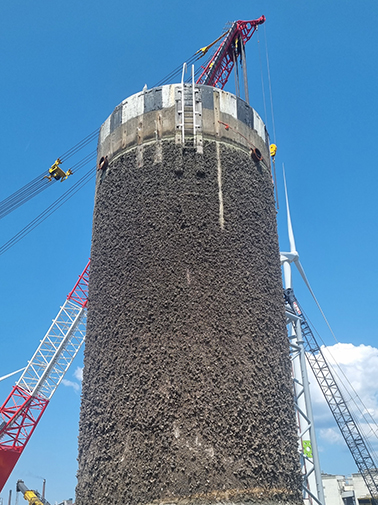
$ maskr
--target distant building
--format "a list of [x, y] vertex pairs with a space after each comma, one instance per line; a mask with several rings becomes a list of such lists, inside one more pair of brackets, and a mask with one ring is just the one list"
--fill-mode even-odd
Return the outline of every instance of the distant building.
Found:
[[371, 505], [370, 495], [361, 474], [357, 473], [346, 477], [342, 475], [336, 475], [322, 474], [322, 479], [325, 497], [325, 505]]
[[72, 498], [71, 498], [67, 500], [65, 500], [57, 505], [74, 505]]

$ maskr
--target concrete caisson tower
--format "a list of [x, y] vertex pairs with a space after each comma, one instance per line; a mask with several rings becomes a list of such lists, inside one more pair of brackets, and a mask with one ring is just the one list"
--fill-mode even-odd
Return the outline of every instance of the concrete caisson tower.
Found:
[[98, 146], [99, 160], [108, 155], [108, 168], [98, 172], [94, 216], [87, 333], [80, 428], [77, 505], [170, 503], [175, 504], [302, 502], [288, 342], [286, 332], [267, 130], [257, 113], [242, 100], [229, 93], [207, 86], [169, 85], [135, 94], [120, 104], [102, 126]]

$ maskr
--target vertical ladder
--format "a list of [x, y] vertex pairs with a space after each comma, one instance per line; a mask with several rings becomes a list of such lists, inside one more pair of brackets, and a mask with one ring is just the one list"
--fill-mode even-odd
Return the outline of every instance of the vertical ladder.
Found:
[[183, 146], [196, 148], [198, 152], [202, 152], [202, 136], [201, 134], [202, 104], [198, 96], [200, 92], [199, 88], [196, 88], [196, 84], [194, 78], [194, 65], [192, 65], [191, 74], [192, 80], [191, 84], [186, 84], [184, 81], [184, 76], [186, 69], [186, 63], [184, 63], [183, 68], [181, 84], [180, 88], [178, 90], [180, 96], [176, 98], [177, 104], [177, 126], [180, 134], [176, 136], [176, 142], [182, 144]]

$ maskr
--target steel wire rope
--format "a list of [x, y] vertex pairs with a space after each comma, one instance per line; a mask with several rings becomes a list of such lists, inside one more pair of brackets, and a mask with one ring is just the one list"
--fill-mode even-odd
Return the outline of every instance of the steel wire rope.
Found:
[[[228, 28], [224, 27], [224, 33], [215, 40], [212, 43], [197, 51], [195, 54], [199, 54], [197, 61], [201, 58], [206, 54], [208, 54], [208, 57], [204, 64], [198, 67], [195, 72], [195, 77], [198, 77], [199, 74], [202, 75], [203, 71], [207, 68], [210, 62], [214, 57], [217, 52], [222, 46], [225, 40], [225, 38], [217, 47], [215, 44], [227, 35], [230, 31], [232, 25]], [[208, 69], [208, 73], [209, 71], [211, 69]], [[202, 50], [202, 54], [200, 54], [201, 52]], [[215, 87], [217, 86], [212, 86]]]
[[69, 199], [95, 175], [95, 173], [91, 174], [92, 170], [91, 168], [77, 183], [68, 190], [44, 211], [25, 227], [17, 234], [0, 248], [0, 255], [7, 251], [11, 247], [14, 245], [53, 213]]
[[[46, 175], [46, 170], [39, 175], [34, 179], [6, 198], [0, 202], [0, 213], [6, 205], [10, 204], [11, 201], [14, 201], [21, 197], [21, 195], [25, 195], [31, 193], [36, 186], [40, 186], [41, 182], [41, 178], [43, 180], [44, 175]], [[82, 149], [92, 141], [98, 133], [100, 129], [95, 129], [92, 133], [88, 135], [78, 143], [63, 154], [58, 158], [62, 160], [66, 160], [75, 154]]]
[[261, 81], [263, 100], [264, 112], [265, 116], [265, 120], [267, 123], [268, 119], [266, 103], [265, 88], [263, 73], [262, 62], [260, 43], [260, 39], [258, 34], [258, 41], [257, 39], [258, 45], [258, 49], [260, 68]]
[[161, 86], [165, 84], [169, 81], [173, 79], [173, 77], [174, 77], [180, 73], [182, 69], [182, 65], [176, 68], [176, 69], [166, 76], [153, 86], [153, 87], [157, 87]]
[[194, 74], [195, 78], [200, 77], [198, 76], [202, 73], [203, 69], [202, 66], [200, 66], [196, 69], [195, 70]]
[[[207, 67], [214, 55], [215, 51], [215, 49], [213, 49], [203, 64], [203, 65], [197, 67], [194, 72], [195, 84], [197, 84], [197, 81], [199, 77], [203, 72], [206, 67]], [[189, 74], [186, 78], [184, 82], [187, 84], [191, 84], [192, 80], [191, 72], [188, 72]], [[195, 61], [199, 60], [202, 56], [199, 56]]]
[[[21, 188], [0, 202], [0, 213], [4, 211], [7, 207], [9, 205], [18, 201], [21, 197], [25, 197], [26, 201], [32, 197], [28, 196], [35, 191], [38, 193], [42, 190], [41, 187], [44, 186], [47, 181], [44, 181], [44, 175], [46, 175], [46, 170], [38, 176], [29, 183], [25, 185]], [[98, 133], [99, 129], [97, 129], [88, 135], [65, 153], [58, 158], [61, 160], [66, 160], [75, 154], [82, 149], [92, 141]]]
[[268, 78], [269, 88], [270, 100], [271, 110], [272, 124], [273, 132], [274, 144], [276, 144], [276, 137], [275, 122], [274, 117], [273, 100], [272, 93], [271, 80], [270, 69], [269, 58], [267, 40], [266, 31], [266, 27], [264, 23], [265, 46], [266, 52], [267, 66]]
[[[30, 191], [23, 194], [3, 208], [0, 209], [0, 219], [4, 218], [7, 215], [22, 205], [41, 192], [49, 186], [49, 182], [46, 180], [42, 180], [40, 184]], [[56, 182], [54, 179], [54, 183]]]
[[[197, 81], [197, 78], [201, 75], [203, 71], [209, 63], [212, 57], [211, 55], [205, 62], [203, 66], [200, 66], [196, 68], [194, 73], [195, 81]], [[191, 83], [191, 74], [186, 80], [185, 82], [187, 83]]]
[[43, 176], [47, 173], [44, 170], [38, 177], [34, 179], [28, 184], [27, 184], [15, 192], [10, 195], [6, 198], [0, 202], [0, 211], [9, 205], [14, 201], [21, 197], [21, 195], [23, 195], [29, 192], [36, 186], [40, 184], [41, 180], [43, 180]]
[[[373, 460], [375, 467], [377, 467], [378, 455], [374, 448], [370, 439], [372, 438], [370, 434], [374, 435], [376, 439], [378, 435], [374, 431], [371, 425], [367, 420], [363, 412], [362, 415], [368, 427], [369, 431], [367, 432], [364, 424], [356, 417], [354, 419], [357, 425], [360, 432], [363, 436], [366, 444], [367, 445]], [[361, 412], [356, 401], [352, 400], [356, 407], [359, 412]], [[358, 397], [362, 404], [363, 404], [361, 399], [362, 398]], [[358, 415], [352, 411], [355, 416]]]
[[[199, 66], [195, 71], [195, 76], [196, 78], [200, 76], [207, 67], [214, 56], [216, 52], [217, 48], [214, 47], [209, 53], [209, 54], [203, 65]], [[196, 60], [200, 59], [201, 56]]]
[[[175, 76], [177, 75], [181, 75], [182, 70], [184, 63], [182, 63], [173, 71], [164, 78], [164, 83], [170, 80]], [[196, 57], [196, 53], [190, 57], [186, 62], [187, 66], [191, 65], [197, 58]]]
[[[21, 193], [18, 193], [13, 199], [6, 204], [0, 203], [0, 219], [4, 218], [7, 215], [12, 212], [31, 199], [56, 182], [55, 180], [49, 181], [43, 178], [33, 184], [29, 191], [24, 186], [25, 190]], [[80, 169], [88, 163], [88, 162], [93, 160], [96, 154], [96, 150], [91, 152], [81, 160], [74, 165], [69, 168], [74, 172], [72, 173], [77, 173]]]
[[[175, 76], [179, 74], [182, 70], [183, 64], [181, 64], [163, 78], [156, 84], [152, 87], [157, 87], [163, 85], [168, 81], [172, 79]], [[189, 65], [195, 61], [196, 59], [197, 53], [196, 53], [188, 59], [186, 63]]]
[[50, 205], [19, 232], [13, 237], [0, 247], [0, 255], [2, 255], [23, 238], [54, 213], [59, 208], [91, 180], [95, 176], [96, 172], [94, 171], [96, 167], [92, 167], [70, 188], [54, 202]]
[[[270, 96], [271, 112], [272, 124], [274, 143], [276, 146], [276, 136], [274, 116], [273, 105], [273, 101], [271, 87], [270, 69], [267, 45], [266, 28], [264, 24], [264, 34], [266, 50], [267, 66], [268, 77]], [[268, 121], [268, 116], [266, 103], [265, 88], [263, 73], [262, 60], [260, 44], [260, 38], [258, 34], [258, 50], [259, 58], [262, 89], [264, 109], [265, 118], [266, 124]], [[277, 178], [275, 158], [275, 153], [272, 157], [273, 171], [273, 179], [276, 198], [277, 209], [279, 209], [278, 186], [277, 182]], [[257, 26], [257, 32], [259, 33]]]
[[[173, 78], [177, 76], [179, 77], [181, 75], [182, 71], [182, 67], [181, 65], [180, 69], [170, 76], [160, 84], [158, 85], [170, 84], [168, 83], [172, 82]], [[191, 65], [192, 63], [192, 61], [188, 61], [187, 64], [187, 65]]]
[[59, 159], [63, 161], [66, 160], [71, 157], [88, 144], [93, 141], [96, 136], [97, 136], [99, 132], [99, 128], [98, 128], [88, 135], [74, 146], [60, 156], [59, 155]]
[[[156, 84], [152, 87], [157, 87], [163, 85], [169, 81], [174, 77], [182, 72], [183, 63], [181, 64], [163, 78]], [[202, 52], [202, 49], [200, 49], [190, 57], [186, 62], [188, 66], [202, 58], [208, 51]], [[206, 67], [215, 53], [216, 49], [217, 48], [213, 48], [206, 61], [203, 66], [198, 67], [195, 71], [196, 78], [200, 72], [201, 73]], [[215, 41], [216, 42], [226, 34], [224, 34]], [[190, 82], [190, 77], [185, 81], [186, 82]]]
[[[352, 402], [368, 426], [371, 433], [378, 439], [378, 425], [372, 416], [359, 395], [334, 357], [320, 335], [315, 326], [305, 312], [301, 306], [301, 310], [309, 324], [311, 325], [322, 344], [327, 347], [327, 351], [333, 362], [332, 369], [339, 381], [338, 384], [341, 385], [349, 397], [346, 401], [348, 403]], [[360, 422], [355, 417], [354, 421], [365, 436], [367, 445], [374, 456], [375, 461], [378, 461], [377, 454], [369, 442], [369, 436], [363, 428]], [[354, 394], [354, 397], [338, 373], [337, 369], [340, 371]], [[364, 413], [356, 400], [357, 398], [365, 410]], [[371, 419], [370, 422], [366, 417], [365, 411], [366, 412]], [[376, 427], [376, 432], [373, 428]]]
[[[24, 203], [25, 203], [32, 198], [42, 191], [56, 182], [55, 180], [49, 181], [42, 179], [33, 184], [30, 188], [25, 188], [23, 192], [18, 192], [12, 199], [7, 202], [3, 203], [3, 205], [0, 204], [0, 219], [4, 217]], [[92, 153], [88, 155], [82, 160], [71, 167], [70, 169], [75, 169], [75, 173], [77, 173], [83, 165], [89, 161], [88, 157], [92, 159], [93, 155]]]

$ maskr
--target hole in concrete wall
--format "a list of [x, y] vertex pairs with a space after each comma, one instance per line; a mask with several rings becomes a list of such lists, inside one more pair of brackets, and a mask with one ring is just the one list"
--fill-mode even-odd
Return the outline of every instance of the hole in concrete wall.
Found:
[[206, 177], [206, 173], [203, 171], [199, 170], [198, 172], [197, 170], [196, 176], [197, 178], [202, 179]]
[[174, 171], [175, 176], [178, 178], [182, 178], [183, 174], [183, 170], [179, 169], [178, 169]]
[[261, 153], [259, 149], [257, 148], [253, 148], [255, 149], [251, 149], [251, 155], [252, 159], [256, 162], [258, 162], [262, 161], [263, 158]]

